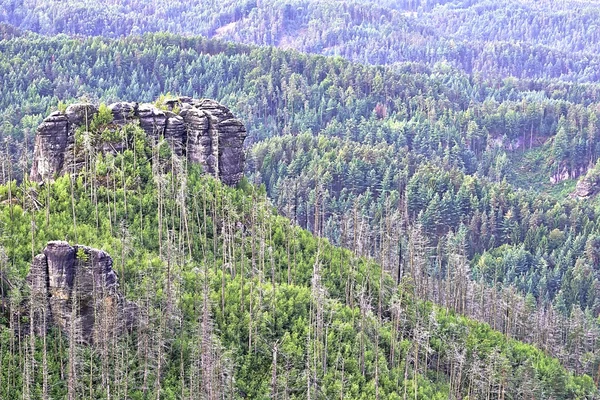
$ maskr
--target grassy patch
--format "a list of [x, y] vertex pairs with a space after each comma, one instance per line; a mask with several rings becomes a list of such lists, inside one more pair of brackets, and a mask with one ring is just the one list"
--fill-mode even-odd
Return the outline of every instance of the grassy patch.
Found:
[[512, 173], [507, 177], [510, 183], [516, 187], [540, 193], [547, 194], [557, 199], [563, 199], [567, 197], [574, 191], [578, 179], [569, 179], [553, 185], [550, 180], [550, 173], [546, 164], [547, 155], [543, 147], [525, 151], [525, 152], [518, 151], [508, 154], [512, 164]]

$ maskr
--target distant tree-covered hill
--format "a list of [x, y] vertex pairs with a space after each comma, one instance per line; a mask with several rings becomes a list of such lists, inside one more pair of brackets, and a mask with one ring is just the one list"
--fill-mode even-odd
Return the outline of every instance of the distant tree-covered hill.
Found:
[[598, 26], [600, 7], [595, 1], [578, 1], [574, 2], [513, 0], [507, 2], [483, 1], [414, 1], [332, 0], [326, 1], [238, 0], [212, 1], [199, 3], [160, 0], [156, 1], [99, 2], [2, 0], [0, 4], [0, 20], [24, 29], [44, 34], [69, 34], [114, 37], [158, 31], [214, 37], [250, 44], [270, 45], [312, 53], [342, 56], [353, 61], [376, 64], [390, 64], [409, 61], [433, 65], [443, 61], [464, 71], [489, 77], [553, 78], [581, 82], [598, 81], [600, 37]]

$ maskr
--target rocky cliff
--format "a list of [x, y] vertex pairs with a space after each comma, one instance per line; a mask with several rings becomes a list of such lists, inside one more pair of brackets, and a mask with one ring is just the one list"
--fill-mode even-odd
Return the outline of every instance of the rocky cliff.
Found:
[[[245, 158], [243, 147], [243, 142], [247, 135], [245, 127], [231, 112], [228, 108], [215, 101], [207, 99], [198, 100], [187, 97], [179, 97], [165, 102], [163, 107], [159, 108], [153, 104], [120, 102], [109, 105], [113, 118], [111, 125], [113, 130], [130, 123], [138, 123], [148, 136], [155, 138], [164, 137], [170, 144], [176, 155], [187, 158], [189, 162], [201, 164], [206, 172], [219, 178], [228, 185], [236, 185], [243, 176]], [[82, 127], [87, 128], [98, 111], [98, 105], [77, 103], [71, 105], [63, 112], [57, 111], [48, 116], [37, 129], [33, 162], [30, 179], [39, 182], [51, 180], [60, 175], [81, 169], [74, 150], [76, 130]], [[103, 152], [115, 150], [114, 145], [110, 149], [98, 148]]]
[[596, 165], [588, 169], [585, 176], [580, 177], [576, 185], [575, 189], [570, 195], [571, 198], [586, 199], [591, 197], [597, 194], [600, 190], [600, 161]]
[[571, 198], [584, 199], [590, 198], [600, 192], [600, 182], [596, 179], [591, 179], [588, 175], [579, 179], [576, 185], [575, 189], [570, 195]]
[[572, 198], [576, 198], [583, 199], [588, 198], [597, 193], [598, 189], [597, 185], [587, 179], [583, 178], [577, 182], [576, 187], [574, 191], [570, 196]]
[[31, 291], [30, 317], [36, 330], [56, 324], [67, 334], [73, 334], [81, 342], [97, 342], [115, 329], [121, 330], [132, 327], [137, 319], [137, 305], [125, 300], [118, 289], [117, 277], [112, 268], [112, 259], [106, 252], [81, 245], [72, 246], [65, 241], [50, 241], [41, 254], [37, 255], [33, 260], [27, 280]]

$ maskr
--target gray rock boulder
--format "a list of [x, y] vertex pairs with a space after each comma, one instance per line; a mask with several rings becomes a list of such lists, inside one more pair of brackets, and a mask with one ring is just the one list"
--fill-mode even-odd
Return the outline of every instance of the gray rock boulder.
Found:
[[585, 179], [580, 179], [577, 183], [575, 190], [571, 195], [572, 198], [578, 198], [582, 199], [590, 197], [596, 193], [599, 189], [593, 183], [588, 180], [584, 178]]
[[124, 102], [112, 103], [114, 104], [109, 105], [109, 109], [110, 109], [113, 115], [113, 119], [115, 123], [120, 124], [124, 124], [129, 122], [136, 118], [136, 112], [138, 107], [138, 103]]
[[585, 176], [579, 178], [575, 189], [570, 195], [571, 198], [584, 199], [590, 198], [600, 192], [600, 161], [594, 166], [587, 169]]
[[[63, 241], [50, 241], [42, 253], [38, 255], [33, 260], [27, 280], [29, 284], [33, 303], [37, 305], [31, 311], [32, 322], [37, 330], [41, 326], [49, 327], [54, 324], [67, 334], [75, 334], [78, 341], [86, 343], [99, 342], [110, 332], [132, 328], [137, 320], [138, 306], [124, 299], [119, 291], [117, 277], [112, 268], [112, 258], [104, 251], [80, 245], [73, 246]], [[41, 312], [45, 307], [45, 313]]]
[[76, 103], [78, 104], [73, 104], [66, 108], [65, 113], [69, 122], [69, 124], [81, 126], [85, 125], [91, 121], [94, 115], [98, 112], [98, 108], [92, 104], [88, 104]]
[[210, 124], [209, 115], [204, 111], [191, 107], [182, 110], [181, 115], [186, 126], [187, 132], [187, 152], [188, 160], [193, 163], [198, 163], [206, 166], [205, 168], [206, 172], [215, 173], [207, 169], [207, 161], [212, 151], [212, 139], [209, 133]]
[[168, 141], [176, 155], [183, 156], [186, 152], [187, 130], [183, 118], [173, 112], [167, 111], [166, 114], [167, 119], [163, 137]]
[[67, 115], [56, 111], [46, 118], [38, 128], [35, 140], [34, 149], [34, 159], [31, 171], [31, 175], [32, 179], [40, 181], [47, 177], [53, 177], [57, 172], [62, 170], [67, 146], [69, 139], [69, 131], [68, 133], [69, 121]]
[[137, 110], [137, 114], [140, 126], [147, 134], [154, 138], [157, 138], [164, 133], [167, 118], [164, 111], [151, 104], [140, 104]]
[[586, 176], [579, 179], [576, 185], [575, 189], [570, 195], [571, 198], [584, 199], [590, 198], [600, 192], [600, 182], [592, 177]]

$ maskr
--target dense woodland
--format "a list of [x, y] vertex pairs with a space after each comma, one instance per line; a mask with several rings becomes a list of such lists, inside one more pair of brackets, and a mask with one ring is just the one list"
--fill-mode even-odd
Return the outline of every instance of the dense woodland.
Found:
[[[440, 307], [419, 299], [423, 294], [424, 238], [412, 231], [413, 254], [402, 277], [383, 265], [315, 237], [276, 214], [263, 193], [244, 182], [236, 189], [226, 188], [213, 178], [201, 176], [197, 168], [180, 164], [165, 143], [152, 143], [137, 126], [130, 126], [118, 132], [128, 148], [123, 154], [102, 156], [89, 153], [85, 171], [41, 187], [34, 183], [6, 184], [0, 188], [3, 204], [0, 217], [3, 234], [1, 271], [6, 292], [0, 339], [0, 397], [5, 398], [225, 398], [414, 398], [418, 399], [513, 396], [521, 398], [591, 398], [597, 391], [590, 376], [577, 377], [539, 349], [516, 341], [485, 324], [457, 315], [450, 306]], [[78, 342], [74, 327], [67, 336], [55, 330], [36, 334], [27, 311], [38, 307], [23, 281], [33, 252], [58, 235], [105, 249], [113, 255], [123, 293], [140, 306], [141, 316], [137, 329], [119, 334], [109, 331], [91, 345]], [[466, 255], [461, 253], [461, 238], [456, 236], [447, 253], [457, 265], [466, 266]], [[450, 290], [445, 303], [477, 307], [457, 291]], [[101, 322], [111, 327], [110, 314], [100, 313]], [[4, 163], [4, 172], [11, 174], [11, 166]]]
[[[99, 383], [114, 382], [110, 396], [140, 398], [209, 398], [218, 392], [242, 398], [594, 398], [600, 375], [600, 233], [598, 200], [569, 197], [579, 177], [600, 183], [600, 87], [598, 83], [598, 6], [595, 2], [385, 1], [230, 1], [193, 3], [163, 2], [69, 2], [0, 0], [0, 135], [2, 139], [2, 274], [13, 288], [21, 288], [31, 259], [51, 239], [65, 239], [106, 249], [114, 256], [126, 295], [145, 308], [147, 328], [99, 348], [81, 346], [55, 331], [32, 339], [14, 332], [28, 328], [27, 316], [9, 313], [28, 301], [26, 292], [3, 286], [2, 353], [2, 380], [22, 397], [108, 397]], [[236, 191], [186, 168], [160, 173], [155, 164], [131, 164], [131, 154], [98, 163], [82, 175], [41, 188], [27, 182], [35, 129], [47, 114], [74, 101], [151, 101], [163, 94], [213, 98], [226, 104], [249, 127], [247, 179]], [[48, 343], [66, 353], [74, 368], [46, 350]], [[155, 154], [145, 138], [136, 151]], [[143, 354], [136, 350], [139, 339], [152, 345]], [[158, 365], [149, 363], [148, 354], [160, 354]], [[179, 229], [187, 217], [191, 232]], [[82, 385], [68, 385], [69, 377]]]
[[119, 37], [131, 34], [165, 31], [180, 34], [196, 34], [251, 44], [270, 45], [312, 53], [341, 56], [361, 63], [384, 64], [410, 61], [433, 65], [442, 61], [466, 72], [487, 77], [551, 78], [579, 82], [594, 82], [598, 80], [600, 34], [598, 29], [600, 10], [598, 3], [590, 0], [572, 2], [551, 0], [540, 1], [524, 0], [495, 1], [489, 0], [404, 0], [400, 1], [346, 0], [319, 1], [315, 0], [290, 1], [280, 0], [235, 0], [192, 2], [165, 0], [146, 1], [132, 0], [119, 2], [35, 0], [1, 0], [0, 20], [21, 28], [45, 34], [99, 35], [106, 37]]

